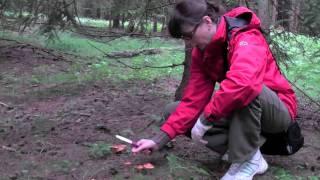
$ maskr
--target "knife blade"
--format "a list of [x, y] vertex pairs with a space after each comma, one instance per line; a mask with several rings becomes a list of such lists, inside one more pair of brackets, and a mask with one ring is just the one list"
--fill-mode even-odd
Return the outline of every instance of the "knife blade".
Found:
[[119, 135], [115, 135], [116, 138], [127, 143], [132, 145], [134, 147], [138, 147], [138, 145], [133, 142], [133, 141], [129, 139]]

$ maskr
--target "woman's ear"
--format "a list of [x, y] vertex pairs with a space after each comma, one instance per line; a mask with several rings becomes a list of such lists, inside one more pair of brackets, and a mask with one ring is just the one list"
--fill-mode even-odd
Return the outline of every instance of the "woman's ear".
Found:
[[202, 18], [203, 19], [201, 20], [207, 24], [212, 24], [212, 21], [210, 17], [209, 16], [205, 16]]

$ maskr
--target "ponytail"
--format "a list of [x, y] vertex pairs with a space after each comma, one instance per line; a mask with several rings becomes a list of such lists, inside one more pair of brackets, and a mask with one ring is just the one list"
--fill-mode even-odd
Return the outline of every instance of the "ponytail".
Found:
[[207, 12], [206, 14], [211, 18], [213, 22], [217, 23], [218, 18], [226, 12], [225, 8], [215, 0], [205, 0], [205, 1], [207, 5]]

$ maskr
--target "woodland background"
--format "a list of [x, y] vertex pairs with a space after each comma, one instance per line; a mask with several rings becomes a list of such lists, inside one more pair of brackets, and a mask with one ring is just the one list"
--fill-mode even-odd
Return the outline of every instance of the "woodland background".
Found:
[[[0, 0], [0, 179], [219, 179], [227, 169], [228, 163], [221, 161], [218, 155], [196, 144], [184, 137], [177, 138], [164, 151], [148, 156], [141, 155], [133, 156], [129, 147], [115, 153], [113, 146], [121, 143], [113, 135], [120, 134], [135, 140], [148, 137], [157, 132], [162, 109], [166, 104], [180, 98], [188, 79], [191, 47], [187, 42], [170, 38], [168, 34], [166, 25], [176, 0], [9, 0]], [[299, 107], [297, 119], [303, 130], [306, 142], [301, 151], [290, 157], [267, 156], [270, 167], [268, 173], [256, 179], [307, 179], [318, 180], [320, 176], [320, 114], [320, 38], [320, 5], [318, 0], [208, 0], [226, 10], [239, 6], [245, 6], [255, 11], [261, 19], [264, 33], [283, 73], [291, 83], [298, 95]], [[145, 163], [153, 163], [154, 169], [140, 169], [136, 167]]]

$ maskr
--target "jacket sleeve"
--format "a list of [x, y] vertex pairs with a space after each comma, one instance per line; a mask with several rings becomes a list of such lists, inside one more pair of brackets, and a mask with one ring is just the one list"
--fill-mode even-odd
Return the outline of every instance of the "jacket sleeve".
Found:
[[229, 70], [226, 74], [226, 78], [221, 82], [220, 87], [215, 93], [211, 100], [205, 108], [204, 113], [207, 120], [211, 122], [227, 116], [235, 110], [246, 106], [259, 95], [262, 89], [264, 76], [267, 62], [267, 58], [268, 46], [260, 31], [257, 29], [239, 33], [233, 41], [230, 41], [230, 49], [232, 53], [229, 53], [230, 62], [230, 66]]
[[212, 81], [209, 77], [205, 75], [200, 64], [202, 60], [198, 54], [197, 56], [194, 49], [192, 56], [192, 63], [190, 69], [190, 75], [187, 86], [184, 91], [182, 99], [176, 109], [169, 117], [165, 123], [161, 128], [161, 130], [168, 134], [171, 139], [178, 135], [185, 133], [192, 128], [195, 123], [197, 118], [204, 109], [206, 105], [210, 100], [214, 87], [215, 82]]

